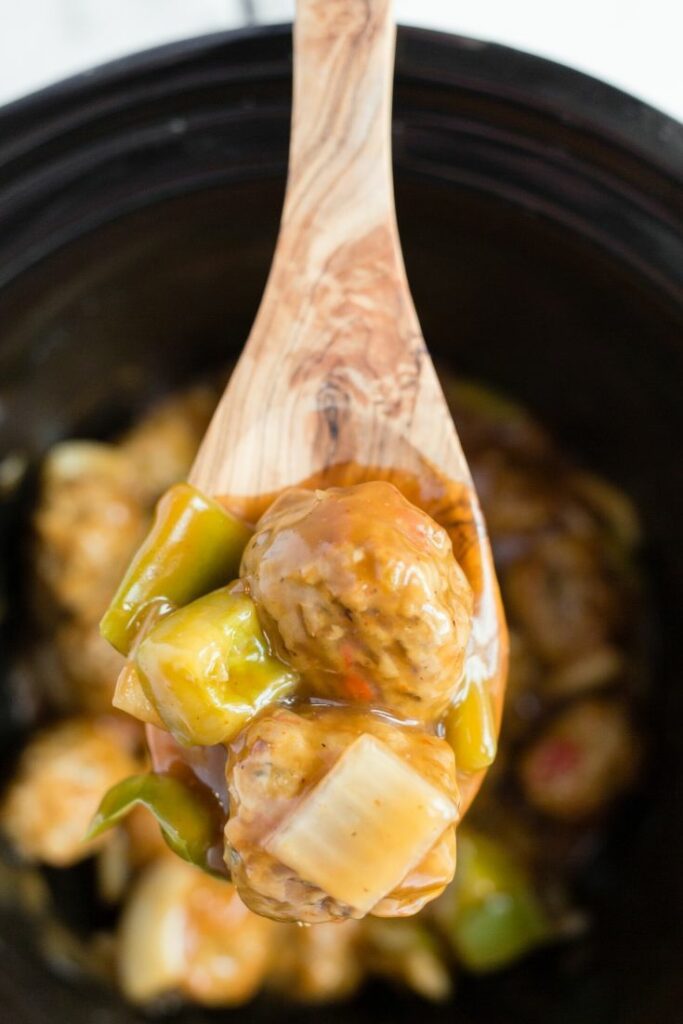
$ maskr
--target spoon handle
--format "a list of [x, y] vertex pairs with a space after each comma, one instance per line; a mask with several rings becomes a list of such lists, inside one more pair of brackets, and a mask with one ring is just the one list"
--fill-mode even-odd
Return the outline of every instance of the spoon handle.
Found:
[[293, 111], [288, 184], [282, 224], [284, 233], [324, 235], [327, 249], [337, 242], [361, 237], [378, 224], [395, 224], [391, 155], [391, 116], [395, 37], [392, 0], [297, 0], [297, 14], [294, 32], [294, 78]]
[[455, 480], [470, 481], [466, 463], [423, 339], [407, 281], [395, 218], [391, 154], [391, 108], [395, 31], [392, 0], [298, 0], [294, 42], [294, 103], [288, 184], [279, 235], [265, 292], [248, 341], [208, 431], [191, 474], [191, 481], [208, 493], [238, 496], [273, 493], [342, 463], [407, 470], [419, 475], [423, 456]]

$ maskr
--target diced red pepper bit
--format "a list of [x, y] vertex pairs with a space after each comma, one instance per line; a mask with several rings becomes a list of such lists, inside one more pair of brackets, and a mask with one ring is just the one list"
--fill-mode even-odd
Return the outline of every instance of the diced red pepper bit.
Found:
[[557, 739], [549, 742], [544, 749], [540, 750], [535, 758], [534, 772], [539, 782], [551, 782], [574, 770], [578, 765], [580, 758], [580, 750], [575, 743], [567, 739]]
[[368, 702], [372, 700], [374, 693], [373, 689], [368, 682], [357, 674], [351, 673], [344, 676], [344, 688], [348, 696], [355, 700]]
[[[348, 697], [354, 700], [368, 702], [372, 700], [375, 695], [374, 690], [370, 683], [354, 671], [348, 671], [343, 678], [343, 687]], [[348, 642], [341, 645], [341, 654], [345, 667], [349, 669], [354, 659], [354, 653], [352, 645]]]

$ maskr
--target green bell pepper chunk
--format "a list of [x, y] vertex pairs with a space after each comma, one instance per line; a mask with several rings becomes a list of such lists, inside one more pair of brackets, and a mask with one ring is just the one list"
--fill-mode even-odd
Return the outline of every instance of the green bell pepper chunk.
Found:
[[437, 911], [439, 920], [458, 957], [465, 967], [478, 973], [499, 969], [515, 961], [550, 937], [551, 929], [547, 916], [529, 881], [510, 855], [503, 848], [486, 837], [467, 829], [459, 829], [458, 865], [454, 884]]
[[217, 502], [203, 495], [189, 484], [183, 483], [170, 488], [159, 501], [152, 529], [134, 557], [110, 605], [100, 623], [100, 631], [103, 637], [124, 655], [129, 654], [145, 615], [156, 606], [181, 607], [237, 577], [242, 553], [252, 534], [251, 529]]
[[273, 654], [260, 625], [253, 600], [234, 585], [204, 596], [164, 618], [142, 640], [135, 653], [135, 663], [144, 691], [168, 731], [182, 744], [211, 745], [228, 742], [255, 714], [268, 704], [290, 694], [298, 686], [299, 676]]
[[499, 969], [515, 961], [544, 941], [548, 934], [547, 921], [531, 889], [520, 888], [494, 894], [482, 904], [465, 908], [458, 914], [454, 925], [453, 942], [458, 955], [464, 966], [475, 972], [482, 972]]
[[145, 807], [153, 814], [160, 826], [163, 837], [170, 849], [184, 860], [209, 871], [208, 855], [220, 839], [221, 829], [221, 816], [217, 802], [174, 776], [150, 773], [133, 776], [123, 780], [108, 790], [102, 799], [84, 839], [89, 841], [115, 826], [137, 805]]

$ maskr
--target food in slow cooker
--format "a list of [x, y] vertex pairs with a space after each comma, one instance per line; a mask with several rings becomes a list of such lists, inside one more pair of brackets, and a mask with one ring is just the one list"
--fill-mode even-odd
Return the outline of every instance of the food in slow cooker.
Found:
[[[512, 634], [510, 691], [497, 759], [466, 823], [458, 828], [459, 862], [454, 883], [415, 918], [348, 920], [304, 928], [269, 921], [248, 910], [229, 881], [209, 876], [171, 855], [148, 811], [139, 806], [91, 846], [82, 844], [81, 834], [107, 786], [149, 769], [142, 727], [110, 709], [123, 661], [95, 631], [110, 596], [101, 580], [115, 581], [150, 524], [153, 505], [167, 486], [185, 477], [212, 407], [213, 394], [203, 389], [166, 401], [117, 443], [63, 442], [47, 455], [35, 524], [35, 637], [24, 657], [23, 676], [30, 669], [41, 718], [55, 720], [29, 741], [2, 804], [2, 829], [27, 864], [65, 865], [94, 856], [99, 897], [123, 911], [105, 966], [131, 1000], [143, 1003], [180, 998], [212, 1005], [235, 1005], [265, 987], [308, 1001], [345, 998], [372, 972], [404, 984], [432, 1000], [448, 997], [456, 970], [493, 971], [546, 942], [565, 940], [583, 921], [572, 904], [572, 880], [606, 828], [608, 809], [637, 774], [641, 742], [633, 725], [642, 671], [638, 644], [639, 596], [632, 563], [638, 522], [628, 501], [606, 483], [575, 467], [524, 412], [488, 393], [468, 386], [456, 387], [445, 381], [485, 512]], [[235, 762], [245, 764], [247, 780], [238, 797], [248, 805], [258, 788], [274, 784], [296, 791], [287, 744], [299, 739], [302, 764], [321, 756], [305, 739], [311, 716], [322, 715], [333, 744], [343, 735], [353, 711], [331, 707], [305, 713], [285, 707], [263, 712], [245, 730]], [[399, 726], [378, 716], [376, 737], [389, 752], [419, 734], [429, 772], [441, 772], [449, 742], [475, 769], [490, 762], [496, 747], [496, 725], [481, 688], [472, 687], [458, 709], [458, 728], [430, 750], [420, 723]], [[124, 673], [118, 689], [122, 704], [140, 702], [139, 680]], [[452, 850], [447, 842], [435, 857], [434, 878], [452, 871]], [[282, 772], [259, 775], [266, 736], [271, 766], [277, 767], [278, 749], [286, 752]], [[236, 845], [251, 825], [239, 809], [233, 823]], [[302, 718], [294, 731], [283, 728], [289, 715]], [[127, 524], [128, 550], [122, 547], [120, 524]], [[363, 654], [353, 651], [353, 668], [363, 667]], [[147, 698], [147, 720], [159, 713]], [[273, 611], [282, 607], [276, 586]], [[164, 825], [172, 829], [176, 805]]]

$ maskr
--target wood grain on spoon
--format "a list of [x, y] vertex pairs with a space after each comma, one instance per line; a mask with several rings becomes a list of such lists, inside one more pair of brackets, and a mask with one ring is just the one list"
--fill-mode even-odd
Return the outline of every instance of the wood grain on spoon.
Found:
[[190, 480], [206, 492], [236, 496], [276, 492], [332, 465], [346, 462], [416, 471], [421, 456], [453, 480], [469, 482], [469, 471], [420, 329], [406, 277], [395, 217], [391, 161], [391, 105], [395, 34], [391, 0], [298, 0], [294, 40], [294, 104], [288, 182], [280, 232], [266, 289], [250, 336], [197, 457]]
[[[267, 286], [249, 338], [201, 446], [189, 480], [203, 491], [224, 497], [233, 508], [255, 519], [278, 492], [291, 485], [326, 486], [387, 477], [449, 530], [456, 556], [475, 590], [475, 610], [468, 664], [486, 683], [500, 723], [507, 665], [507, 635], [487, 536], [465, 458], [423, 337], [407, 282], [395, 216], [391, 155], [391, 108], [395, 34], [391, 0], [298, 0], [294, 40], [294, 97], [288, 181], [281, 226]], [[484, 772], [459, 779], [463, 810], [470, 804], [483, 778]]]

